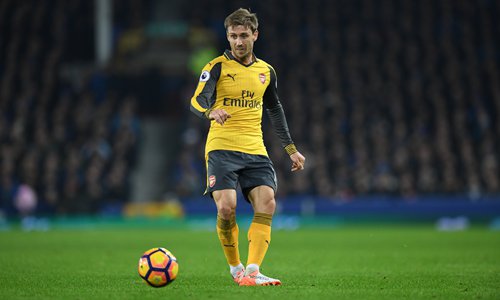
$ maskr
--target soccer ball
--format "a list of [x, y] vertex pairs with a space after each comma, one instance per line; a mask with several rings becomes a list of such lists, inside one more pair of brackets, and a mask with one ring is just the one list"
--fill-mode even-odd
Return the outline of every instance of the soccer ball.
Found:
[[139, 260], [138, 270], [139, 274], [150, 286], [157, 287], [162, 287], [167, 285], [176, 279], [178, 272], [178, 265], [176, 257], [171, 252], [164, 248], [152, 248], [144, 253]]

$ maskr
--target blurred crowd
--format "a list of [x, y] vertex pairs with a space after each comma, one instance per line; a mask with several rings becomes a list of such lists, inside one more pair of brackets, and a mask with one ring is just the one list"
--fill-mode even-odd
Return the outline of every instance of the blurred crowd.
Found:
[[[465, 195], [474, 199], [487, 195], [500, 195], [500, 2], [492, 0], [465, 1], [443, 0], [404, 1], [392, 0], [373, 1], [321, 0], [293, 1], [251, 1], [251, 9], [260, 17], [259, 38], [255, 45], [256, 55], [274, 66], [277, 71], [279, 91], [294, 141], [307, 158], [307, 170], [298, 174], [289, 173], [290, 162], [268, 122], [264, 123], [264, 134], [270, 155], [278, 170], [279, 196], [316, 194], [322, 196], [348, 199], [357, 196], [380, 194], [412, 198], [422, 195]], [[187, 196], [200, 194], [199, 183], [204, 182], [203, 151], [207, 123], [191, 115], [184, 134], [184, 148], [179, 157], [176, 172], [179, 193]], [[224, 17], [236, 8], [250, 6], [244, 1], [197, 1], [186, 12], [186, 20], [210, 28], [218, 35], [220, 53], [228, 47], [223, 26]], [[193, 90], [185, 95], [187, 108]]]
[[139, 82], [139, 76], [123, 77], [104, 68], [76, 74], [71, 67], [94, 62], [94, 0], [0, 0], [0, 211], [28, 214], [34, 211], [52, 213], [88, 213], [129, 201], [130, 178], [136, 164], [139, 135], [139, 113], [146, 111], [168, 110], [165, 116], [182, 124], [181, 141], [170, 144], [179, 150], [170, 165], [164, 187], [182, 197], [201, 196], [205, 187], [204, 146], [208, 123], [189, 112], [189, 102], [199, 77], [190, 70], [210, 53], [222, 53], [228, 46], [222, 20], [238, 7], [250, 7], [260, 19], [259, 38], [255, 45], [256, 55], [277, 69], [279, 93], [294, 141], [307, 158], [306, 170], [296, 174], [289, 172], [291, 165], [265, 115], [264, 135], [270, 156], [278, 172], [279, 196], [310, 195], [347, 199], [369, 195], [391, 195], [411, 198], [422, 195], [466, 195], [474, 199], [487, 195], [500, 196], [500, 2], [492, 0], [463, 1], [445, 0], [436, 1], [358, 0], [183, 1], [127, 0], [113, 1], [113, 45], [118, 45], [112, 61], [125, 65], [131, 53], [122, 50], [132, 46], [139, 55], [146, 37], [143, 29], [140, 40], [132, 33], [154, 21], [155, 6], [176, 9], [177, 21], [189, 26], [186, 45], [193, 55], [186, 63], [186, 73], [167, 74], [153, 69]]
[[93, 8], [90, 1], [29, 1], [1, 0], [0, 6], [0, 212], [27, 215], [35, 213], [92, 213], [101, 211], [106, 206], [127, 201], [129, 192], [129, 178], [135, 161], [139, 131], [139, 123], [136, 113], [136, 100], [133, 95], [105, 89], [105, 77], [98, 71], [89, 72], [76, 81], [65, 79], [62, 75], [65, 64], [83, 62], [93, 59], [93, 28], [92, 24]]

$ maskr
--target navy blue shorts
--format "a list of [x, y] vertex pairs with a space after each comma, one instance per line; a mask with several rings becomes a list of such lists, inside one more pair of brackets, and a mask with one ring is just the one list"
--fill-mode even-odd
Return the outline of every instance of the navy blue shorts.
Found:
[[267, 156], [261, 155], [254, 155], [236, 151], [220, 150], [215, 150], [208, 153], [207, 172], [207, 191], [212, 196], [212, 192], [217, 190], [232, 189], [236, 190], [239, 183], [241, 189], [247, 201], [249, 201], [248, 196], [249, 191], [255, 187], [263, 185], [270, 186], [276, 193], [277, 189], [277, 183], [276, 174], [271, 160]]

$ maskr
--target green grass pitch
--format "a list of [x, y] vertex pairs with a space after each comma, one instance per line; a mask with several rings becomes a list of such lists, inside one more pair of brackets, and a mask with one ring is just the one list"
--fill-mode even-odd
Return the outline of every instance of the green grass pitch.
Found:
[[[231, 281], [215, 232], [191, 231], [187, 229], [137, 229], [59, 230], [44, 232], [30, 232], [12, 231], [0, 232], [0, 299], [267, 299], [496, 299], [500, 299], [500, 233], [481, 228], [475, 228], [460, 232], [438, 232], [429, 226], [350, 226], [327, 229], [303, 229], [296, 231], [275, 231], [269, 252], [262, 267], [262, 273], [282, 280], [283, 285], [278, 287], [238, 287]], [[136, 272], [139, 256], [148, 249], [157, 246], [166, 247], [177, 256], [180, 266], [178, 279], [165, 288], [152, 288], [145, 284]], [[241, 257], [246, 258], [245, 229], [240, 228]]]

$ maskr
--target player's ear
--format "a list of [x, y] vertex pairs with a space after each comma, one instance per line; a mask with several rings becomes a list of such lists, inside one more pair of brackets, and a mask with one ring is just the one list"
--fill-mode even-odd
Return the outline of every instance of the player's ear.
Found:
[[253, 34], [253, 41], [255, 42], [256, 41], [258, 37], [258, 33], [259, 33], [257, 29], [256, 29]]

